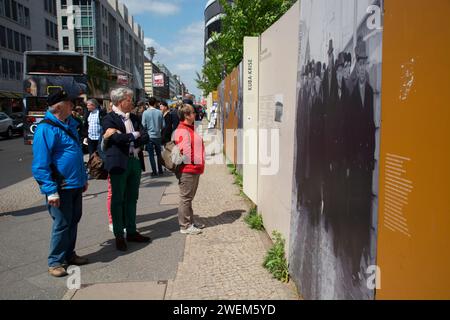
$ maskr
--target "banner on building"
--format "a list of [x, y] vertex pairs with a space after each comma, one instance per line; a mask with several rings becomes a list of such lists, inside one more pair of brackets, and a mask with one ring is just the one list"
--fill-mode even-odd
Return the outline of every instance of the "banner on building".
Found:
[[164, 87], [164, 74], [160, 73], [157, 73], [153, 75], [153, 86], [156, 87]]

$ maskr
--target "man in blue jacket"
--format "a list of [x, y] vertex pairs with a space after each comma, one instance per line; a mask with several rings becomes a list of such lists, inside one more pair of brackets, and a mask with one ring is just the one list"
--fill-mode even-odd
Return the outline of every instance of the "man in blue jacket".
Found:
[[40, 186], [41, 191], [46, 197], [49, 212], [53, 220], [48, 263], [50, 276], [61, 277], [68, 275], [65, 269], [68, 265], [83, 265], [88, 263], [87, 259], [77, 256], [75, 252], [75, 247], [77, 235], [77, 227], [82, 215], [82, 193], [87, 191], [87, 176], [84, 164], [80, 141], [77, 130], [77, 123], [71, 116], [73, 105], [65, 91], [61, 91], [53, 94], [48, 97], [49, 108], [44, 119], [35, 132], [33, 147], [34, 156], [32, 166], [32, 174]]

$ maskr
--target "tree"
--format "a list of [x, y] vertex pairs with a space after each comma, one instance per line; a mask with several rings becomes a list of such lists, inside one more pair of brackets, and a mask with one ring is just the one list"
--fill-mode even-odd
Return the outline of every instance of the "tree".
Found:
[[202, 71], [203, 77], [198, 76], [197, 83], [199, 87], [207, 94], [212, 91], [214, 91], [223, 79], [223, 73], [228, 74], [239, 64], [243, 57], [243, 40], [245, 36], [259, 36], [285, 13], [297, 0], [235, 0], [231, 4], [226, 0], [219, 0], [224, 9], [225, 16], [222, 20], [222, 30], [220, 34], [213, 34], [213, 44], [208, 48], [205, 60], [205, 64]]
[[149, 47], [148, 46], [147, 51], [150, 57], [150, 61], [153, 62], [153, 59], [156, 54], [157, 53], [155, 48], [153, 47]]

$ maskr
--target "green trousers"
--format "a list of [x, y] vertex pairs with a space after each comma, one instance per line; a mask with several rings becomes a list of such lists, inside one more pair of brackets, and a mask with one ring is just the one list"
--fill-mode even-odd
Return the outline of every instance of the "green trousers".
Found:
[[113, 223], [113, 230], [115, 237], [120, 237], [124, 235], [124, 229], [125, 227], [128, 235], [136, 234], [136, 212], [137, 202], [139, 195], [139, 189], [142, 171], [139, 159], [133, 158], [129, 158], [128, 162], [128, 166], [125, 172], [121, 174], [111, 174], [110, 176], [112, 191], [111, 212]]

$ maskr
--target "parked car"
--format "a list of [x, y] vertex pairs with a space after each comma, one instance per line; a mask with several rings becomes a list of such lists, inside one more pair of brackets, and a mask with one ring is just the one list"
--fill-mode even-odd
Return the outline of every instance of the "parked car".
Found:
[[13, 121], [13, 133], [19, 134], [23, 134], [24, 115], [23, 113], [14, 113], [10, 115], [10, 117]]
[[11, 138], [13, 134], [13, 130], [14, 126], [13, 121], [6, 113], [2, 112], [0, 112], [0, 135], [1, 135], [7, 138]]

